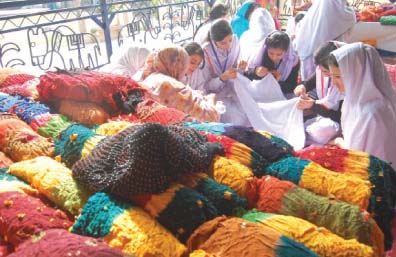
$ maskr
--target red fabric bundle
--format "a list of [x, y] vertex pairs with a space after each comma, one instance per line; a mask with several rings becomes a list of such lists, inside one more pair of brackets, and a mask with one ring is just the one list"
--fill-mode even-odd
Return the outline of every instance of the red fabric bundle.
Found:
[[396, 9], [393, 9], [385, 11], [380, 14], [381, 17], [384, 16], [396, 15]]
[[34, 76], [27, 74], [13, 74], [13, 75], [6, 76], [8, 77], [0, 84], [0, 88], [8, 87], [14, 85], [21, 85], [25, 83], [25, 82], [35, 78]]
[[42, 101], [56, 101], [66, 99], [89, 102], [93, 102], [99, 104], [106, 104], [114, 111], [118, 110], [117, 104], [112, 97], [119, 94], [123, 100], [126, 98], [129, 91], [136, 89], [143, 90], [135, 81], [127, 77], [104, 73], [90, 71], [85, 73], [75, 74], [48, 72], [40, 77], [40, 83], [37, 88]]
[[392, 82], [393, 87], [396, 89], [396, 64], [393, 65], [389, 64], [385, 64], [385, 66], [388, 72]]
[[372, 22], [378, 22], [381, 14], [383, 10], [382, 8], [374, 6], [364, 6], [360, 12], [360, 19], [361, 21]]
[[0, 152], [0, 168], [7, 168], [14, 162], [9, 158], [2, 152]]
[[0, 92], [2, 92], [11, 95], [19, 95], [25, 97], [31, 97], [36, 100], [38, 97], [37, 85], [38, 85], [40, 81], [39, 78], [33, 78], [21, 84], [14, 84], [7, 86], [2, 87], [0, 88]]
[[[73, 224], [71, 220], [63, 211], [55, 209], [46, 205], [41, 199], [19, 192], [4, 192], [0, 194], [0, 235], [2, 235], [6, 241], [11, 243], [15, 248], [24, 241], [30, 238], [40, 232], [52, 228], [58, 228], [67, 229]], [[24, 255], [28, 257], [33, 255]]]
[[126, 256], [120, 250], [111, 248], [105, 244], [102, 240], [78, 235], [69, 233], [65, 230], [57, 229], [52, 229], [40, 233], [40, 234], [20, 246], [15, 253], [8, 256], [11, 257], [30, 257], [34, 256], [47, 257], [65, 257], [69, 256], [90, 257], [121, 257]]
[[155, 123], [153, 122], [159, 123], [162, 125], [167, 125], [178, 124], [184, 122], [190, 116], [183, 112], [173, 108], [169, 108], [156, 102], [152, 100], [146, 100], [141, 103], [137, 106], [136, 113], [136, 117], [138, 117], [142, 122], [147, 123]]

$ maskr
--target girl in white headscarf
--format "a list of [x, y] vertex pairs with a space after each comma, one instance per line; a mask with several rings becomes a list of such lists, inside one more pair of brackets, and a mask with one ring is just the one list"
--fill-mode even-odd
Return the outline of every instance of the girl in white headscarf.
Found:
[[392, 87], [389, 76], [379, 55], [373, 47], [360, 43], [354, 43], [342, 47], [332, 52], [329, 59], [329, 66], [331, 75], [334, 82], [338, 89], [345, 94], [344, 101], [342, 108], [341, 123], [343, 134], [343, 139], [336, 140], [337, 144], [345, 148], [363, 151], [383, 159], [392, 163], [392, 167], [396, 169], [396, 93]]
[[146, 46], [140, 45], [132, 45], [128, 46], [125, 46], [120, 49], [114, 54], [112, 56], [109, 64], [101, 68], [100, 71], [114, 74], [118, 75], [122, 75], [132, 77], [144, 66], [146, 59], [150, 54], [152, 52]]
[[313, 2], [313, 4], [305, 16], [302, 20], [295, 40], [296, 50], [297, 51], [301, 61], [301, 77], [303, 81], [309, 79], [315, 72], [315, 67], [313, 59], [313, 52], [323, 43], [330, 40], [333, 40], [340, 36], [344, 33], [356, 23], [356, 19], [354, 10], [348, 7], [346, 0], [318, 0]]

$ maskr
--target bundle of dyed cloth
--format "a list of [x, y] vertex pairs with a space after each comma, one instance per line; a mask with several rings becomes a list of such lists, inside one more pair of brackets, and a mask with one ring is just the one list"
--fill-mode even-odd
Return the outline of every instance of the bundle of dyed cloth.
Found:
[[21, 85], [27, 81], [28, 81], [35, 78], [34, 76], [27, 74], [9, 74], [0, 84], [0, 88], [2, 89], [10, 86], [17, 85]]
[[97, 127], [96, 127], [93, 129], [94, 133], [104, 136], [108, 136], [116, 134], [129, 127], [136, 125], [141, 125], [138, 123], [133, 123], [125, 121], [109, 121]]
[[227, 123], [217, 123], [213, 122], [207, 123], [190, 122], [186, 122], [182, 125], [189, 127], [205, 132], [217, 135], [223, 135], [231, 138], [250, 147], [264, 158], [270, 162], [273, 162], [286, 156], [290, 156], [293, 151], [293, 147], [281, 138], [275, 136], [268, 132], [262, 131], [256, 131], [249, 127], [237, 126]]
[[103, 107], [109, 107], [110, 111], [118, 112], [123, 108], [122, 104], [128, 101], [128, 97], [134, 90], [143, 91], [143, 89], [133, 80], [127, 77], [104, 73], [90, 71], [77, 74], [78, 73], [73, 74], [65, 72], [48, 72], [40, 77], [40, 83], [37, 88], [42, 101], [57, 101], [65, 99], [74, 100], [84, 102], [92, 102], [100, 105]]
[[137, 205], [142, 207], [146, 211], [161, 224], [175, 235], [181, 242], [185, 242], [194, 230], [204, 223], [218, 216], [218, 212], [215, 206], [203, 195], [196, 191], [179, 184], [174, 184], [162, 193], [156, 194], [145, 194], [132, 197], [132, 199]]
[[52, 138], [45, 138], [39, 135], [34, 131], [30, 129], [22, 129], [17, 131], [13, 134], [7, 136], [6, 141], [6, 145], [4, 148], [4, 152], [10, 156], [14, 161], [20, 161], [32, 159], [39, 156], [47, 156], [51, 157], [54, 156], [54, 144]]
[[208, 170], [215, 154], [224, 151], [220, 144], [207, 143], [206, 138], [194, 130], [186, 128], [173, 126], [166, 127], [159, 124], [150, 123], [139, 126], [128, 127], [118, 134], [108, 137], [100, 142], [87, 157], [75, 163], [73, 167], [73, 176], [81, 183], [94, 192], [103, 191], [127, 198], [137, 194], [152, 193], [159, 193], [169, 187], [171, 182], [177, 180], [180, 176], [189, 172], [204, 171]]
[[391, 222], [393, 215], [393, 208], [396, 203], [396, 173], [390, 165], [386, 162], [366, 153], [357, 151], [336, 148], [312, 147], [295, 152], [295, 155], [301, 158], [311, 160], [333, 171], [349, 175], [358, 177], [365, 180], [369, 180], [372, 185], [370, 202], [368, 210], [370, 213], [374, 213], [374, 218], [384, 233], [388, 249], [392, 245]]
[[196, 250], [189, 254], [189, 257], [220, 257], [220, 256], [213, 254], [209, 254], [206, 252], [200, 249], [198, 250]]
[[18, 131], [25, 130], [31, 130], [31, 129], [26, 123], [19, 119], [15, 118], [8, 118], [6, 119], [0, 119], [0, 149], [4, 149], [6, 147], [7, 143], [7, 137], [13, 137]]
[[396, 90], [396, 64], [385, 64], [387, 63], [384, 64], [387, 70], [392, 82], [393, 88], [395, 88]]
[[227, 218], [222, 216], [205, 223], [194, 232], [189, 239], [187, 244], [190, 251], [201, 249], [210, 254], [215, 254], [220, 256], [235, 257], [267, 256], [286, 257], [300, 257], [318, 256], [303, 245], [275, 231], [239, 218]]
[[243, 219], [256, 223], [266, 228], [271, 229], [279, 233], [289, 237], [294, 240], [305, 245], [320, 256], [325, 257], [348, 257], [352, 256], [357, 257], [369, 257], [376, 256], [378, 257], [383, 256], [384, 252], [376, 251], [374, 252], [369, 246], [359, 243], [355, 240], [346, 240], [332, 233], [325, 228], [316, 226], [304, 220], [290, 216], [267, 214], [253, 210], [243, 215]]
[[363, 209], [367, 210], [371, 193], [371, 186], [370, 182], [353, 176], [333, 172], [325, 168], [314, 162], [293, 157], [289, 157], [283, 159], [268, 166], [265, 170], [265, 174], [273, 176], [283, 180], [290, 181], [299, 186], [319, 195], [326, 196], [332, 196], [339, 200], [356, 205]]
[[21, 74], [22, 72], [14, 68], [0, 68], [0, 85], [2, 85], [2, 83], [6, 80], [8, 76], [17, 74]]
[[1, 112], [0, 115], [0, 122], [1, 120], [10, 119], [19, 119], [18, 116], [12, 113], [5, 112]]
[[58, 228], [67, 229], [73, 224], [70, 218], [63, 212], [50, 207], [38, 198], [19, 192], [14, 191], [10, 192], [0, 192], [0, 202], [2, 203], [0, 206], [0, 235], [7, 239], [14, 247], [17, 247], [19, 244], [35, 235], [41, 231], [52, 228]]
[[67, 232], [67, 230], [57, 229], [51, 229], [42, 232], [35, 236], [30, 240], [20, 245], [16, 252], [12, 253], [9, 257], [25, 257], [29, 256], [52, 257], [56, 256], [61, 257], [71, 256], [88, 257], [128, 257], [120, 251], [109, 247], [99, 240], [92, 238], [77, 235]]
[[102, 238], [106, 244], [113, 248], [119, 249], [126, 253], [130, 253], [140, 257], [150, 256], [167, 257], [183, 257], [187, 250], [185, 246], [179, 242], [174, 236], [140, 208], [120, 201], [104, 193], [98, 193], [91, 196], [73, 227], [71, 232], [83, 235]]
[[8, 168], [0, 168], [0, 181], [18, 181], [26, 184], [27, 185], [24, 181], [19, 179], [19, 178], [12, 175], [8, 173], [7, 174]]
[[60, 132], [61, 132], [67, 128], [68, 126], [72, 124], [72, 122], [65, 116], [57, 114], [53, 114], [47, 113], [35, 117], [30, 124], [30, 127], [34, 130], [38, 132], [41, 136], [54, 138], [58, 136]]
[[213, 94], [204, 96], [201, 91], [194, 90], [173, 78], [169, 76], [159, 73], [154, 73], [145, 79], [143, 83], [146, 88], [148, 88], [148, 97], [170, 108], [174, 108], [192, 116], [194, 118], [199, 121], [219, 121], [221, 112], [224, 112], [224, 104], [215, 100], [215, 95]]
[[0, 151], [0, 168], [7, 168], [14, 162], [9, 158], [4, 154], [4, 153]]
[[243, 165], [236, 161], [220, 156], [216, 156], [209, 172], [209, 176], [219, 183], [227, 186], [234, 190], [238, 195], [245, 198], [250, 188], [250, 182], [253, 178], [253, 172], [247, 167]]
[[274, 177], [267, 176], [260, 179], [255, 178], [251, 184], [251, 190], [248, 196], [249, 207], [253, 207], [262, 212], [275, 213], [297, 217], [308, 221], [320, 227], [324, 227], [336, 234], [346, 239], [355, 239], [364, 244], [373, 246], [375, 249], [383, 251], [384, 241], [384, 237], [381, 231], [375, 222], [366, 211], [362, 211], [358, 206], [336, 201], [336, 200], [316, 195], [304, 189], [297, 187], [293, 183], [286, 181], [282, 181]]
[[90, 193], [88, 192], [82, 187], [76, 183], [72, 176], [71, 170], [70, 170], [51, 158], [45, 157], [38, 157], [32, 160], [15, 163], [11, 165], [8, 172], [26, 181], [53, 202], [63, 209], [73, 214], [77, 215], [80, 211], [89, 197]]
[[145, 100], [137, 105], [135, 114], [137, 118], [141, 121], [145, 123], [156, 122], [162, 125], [169, 125], [180, 124], [187, 120], [192, 118], [189, 115], [179, 110], [173, 108], [169, 108], [156, 102], [152, 100]]
[[220, 184], [214, 180], [208, 177], [208, 175], [204, 173], [192, 173], [186, 175], [181, 178], [179, 182], [185, 186], [194, 190], [195, 190], [205, 196], [210, 201], [211, 201], [218, 211], [218, 215], [231, 215], [236, 208], [247, 208], [247, 202], [245, 198], [242, 198], [237, 194], [229, 187], [225, 185]]
[[63, 131], [61, 133], [58, 138], [55, 138], [55, 154], [58, 160], [66, 164], [66, 166], [70, 168], [79, 160], [86, 157], [99, 142], [104, 139], [104, 136], [97, 135], [91, 130], [79, 124], [72, 124]]
[[249, 147], [230, 138], [225, 136], [215, 135], [206, 133], [204, 134], [209, 142], [215, 142], [219, 143], [224, 147], [225, 155], [228, 159], [236, 161], [252, 170], [256, 176], [260, 176], [264, 172], [264, 168], [268, 166], [268, 162], [260, 155]]
[[94, 125], [99, 125], [105, 123], [110, 117], [108, 113], [101, 107], [94, 103], [69, 100], [60, 101], [58, 109], [60, 114], [62, 114], [83, 125], [90, 127]]
[[31, 97], [34, 99], [38, 99], [38, 95], [37, 86], [38, 85], [40, 80], [31, 75], [25, 74], [14, 74], [16, 75], [11, 75], [7, 77], [7, 78], [0, 86], [0, 92], [6, 93], [12, 95], [17, 95], [25, 97]]
[[390, 15], [388, 16], [384, 16], [379, 19], [379, 20], [382, 26], [383, 25], [396, 25], [396, 15]]

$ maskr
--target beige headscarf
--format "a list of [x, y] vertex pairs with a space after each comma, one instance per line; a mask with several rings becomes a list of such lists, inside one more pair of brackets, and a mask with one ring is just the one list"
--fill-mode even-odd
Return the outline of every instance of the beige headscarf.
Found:
[[175, 46], [171, 46], [173, 47], [168, 47], [164, 48], [157, 53], [154, 57], [154, 69], [155, 71], [174, 78], [178, 80], [183, 78], [187, 70], [188, 66], [188, 59], [189, 57], [187, 52], [181, 47]]

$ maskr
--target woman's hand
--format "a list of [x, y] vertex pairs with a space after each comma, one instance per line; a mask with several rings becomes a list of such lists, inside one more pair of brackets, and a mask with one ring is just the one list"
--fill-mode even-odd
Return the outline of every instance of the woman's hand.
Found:
[[279, 71], [275, 70], [273, 71], [271, 71], [271, 73], [277, 81], [279, 81], [281, 77], [281, 73]]
[[309, 109], [315, 104], [315, 100], [314, 100], [307, 95], [305, 93], [300, 96], [300, 99], [297, 105], [297, 108], [300, 110], [304, 110]]
[[220, 76], [220, 80], [225, 81], [231, 79], [235, 79], [237, 76], [237, 69], [233, 68], [231, 68], [226, 71]]
[[246, 61], [243, 60], [239, 61], [239, 62], [237, 66], [237, 69], [240, 70], [245, 70], [248, 64]]
[[264, 77], [268, 74], [268, 69], [262, 66], [258, 66], [260, 67], [256, 67], [255, 72], [255, 74], [259, 77], [263, 78]]
[[306, 90], [305, 86], [301, 84], [302, 85], [298, 85], [294, 90], [295, 97], [296, 96], [298, 97], [304, 94], [306, 94]]

